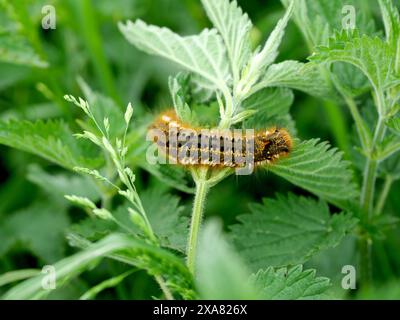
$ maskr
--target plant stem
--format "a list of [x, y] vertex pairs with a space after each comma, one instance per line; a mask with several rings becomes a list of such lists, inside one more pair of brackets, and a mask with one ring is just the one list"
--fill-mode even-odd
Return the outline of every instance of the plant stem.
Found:
[[375, 186], [377, 166], [377, 161], [373, 159], [368, 158], [365, 166], [364, 173], [364, 177], [361, 195], [360, 202], [361, 207], [364, 211], [367, 216], [368, 220], [371, 216]]
[[356, 128], [361, 144], [363, 150], [367, 150], [370, 145], [370, 140], [371, 140], [368, 128], [365, 122], [362, 118], [358, 109], [356, 103], [351, 95], [345, 90], [336, 76], [332, 75], [331, 78], [333, 84], [336, 89], [344, 99], [348, 107], [355, 124]]
[[360, 240], [359, 238], [360, 258], [360, 274], [361, 284], [363, 288], [363, 289], [368, 288], [370, 284], [370, 280], [372, 277], [372, 269], [371, 248], [371, 244], [369, 240], [365, 238], [361, 238]]
[[[372, 216], [373, 208], [374, 194], [379, 161], [375, 159], [374, 155], [376, 147], [383, 139], [386, 131], [383, 117], [379, 116], [373, 140], [368, 152], [368, 156], [364, 171], [364, 177], [360, 200], [360, 206], [363, 210], [366, 218], [364, 223], [368, 224]], [[372, 277], [372, 268], [371, 245], [370, 238], [367, 236], [360, 239], [360, 250], [361, 260], [360, 258], [361, 280], [364, 287], [369, 287]]]
[[164, 294], [165, 298], [168, 300], [174, 300], [174, 298], [171, 292], [167, 286], [166, 285], [164, 279], [160, 276], [156, 275], [155, 278], [155, 279], [159, 285], [161, 289]]
[[364, 177], [360, 201], [361, 208], [363, 209], [367, 216], [369, 221], [371, 217], [373, 206], [373, 199], [377, 174], [378, 162], [374, 157], [374, 154], [377, 144], [381, 142], [385, 134], [385, 127], [383, 118], [379, 117], [375, 132], [374, 138], [371, 147], [369, 151], [369, 155], [365, 166], [364, 173]]
[[189, 236], [187, 247], [187, 265], [190, 271], [194, 274], [195, 268], [196, 253], [198, 241], [198, 235], [202, 219], [205, 200], [209, 187], [207, 181], [204, 176], [196, 181], [196, 192], [193, 206], [192, 217]]
[[364, 120], [362, 118], [357, 107], [356, 103], [352, 97], [346, 94], [342, 93], [343, 98], [345, 99], [346, 103], [348, 106], [351, 114], [356, 126], [356, 128], [363, 150], [367, 149], [370, 143], [371, 138], [367, 127]]
[[387, 175], [385, 179], [384, 185], [380, 195], [379, 198], [375, 211], [377, 215], [381, 214], [383, 209], [388, 195], [390, 191], [391, 187], [393, 183], [393, 179], [391, 175]]

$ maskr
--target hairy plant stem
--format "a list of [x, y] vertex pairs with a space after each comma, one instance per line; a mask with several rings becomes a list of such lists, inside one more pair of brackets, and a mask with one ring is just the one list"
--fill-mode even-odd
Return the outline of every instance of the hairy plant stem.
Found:
[[201, 224], [206, 197], [209, 187], [206, 177], [207, 173], [207, 169], [201, 169], [199, 176], [195, 178], [196, 184], [196, 192], [193, 205], [191, 225], [189, 235], [187, 247], [187, 265], [191, 273], [194, 274], [195, 270], [195, 264], [197, 248], [198, 240], [198, 236]]
[[[368, 224], [372, 216], [373, 210], [375, 185], [376, 183], [379, 161], [375, 156], [376, 148], [383, 139], [385, 134], [385, 129], [384, 118], [382, 115], [385, 111], [385, 100], [376, 87], [374, 90], [379, 117], [372, 140], [366, 124], [359, 112], [356, 104], [354, 100], [341, 85], [337, 78], [333, 76], [332, 81], [336, 88], [345, 100], [356, 126], [357, 131], [361, 144], [362, 149], [367, 156], [367, 158], [364, 170], [362, 189], [360, 199], [360, 207], [364, 213], [364, 223]], [[363, 286], [368, 287], [372, 278], [371, 246], [371, 242], [368, 235], [362, 235], [359, 241], [360, 255], [360, 276]]]
[[357, 241], [359, 242], [359, 246], [360, 260], [359, 259], [360, 267], [360, 277], [362, 288], [365, 289], [370, 287], [371, 280], [372, 278], [372, 268], [371, 249], [372, 249], [370, 240], [367, 238], [362, 237]]
[[360, 200], [360, 205], [363, 210], [367, 216], [368, 220], [371, 218], [373, 210], [373, 199], [375, 187], [378, 165], [378, 160], [376, 160], [374, 156], [375, 150], [378, 144], [382, 141], [385, 134], [385, 127], [383, 118], [379, 116], [378, 122], [376, 127], [373, 141], [369, 151], [367, 160], [364, 171], [364, 177]]
[[[375, 131], [374, 137], [371, 145], [368, 151], [368, 156], [364, 171], [364, 178], [361, 192], [360, 203], [360, 207], [362, 208], [365, 215], [365, 223], [368, 224], [372, 218], [375, 187], [379, 162], [375, 157], [376, 146], [383, 140], [385, 133], [384, 117], [379, 116]], [[360, 264], [362, 285], [367, 288], [368, 288], [372, 279], [372, 273], [371, 240], [367, 235], [360, 239], [360, 257], [361, 255]]]
[[371, 142], [371, 138], [369, 133], [368, 128], [364, 120], [363, 120], [355, 102], [353, 98], [345, 89], [335, 75], [332, 75], [331, 78], [333, 84], [336, 89], [340, 94], [345, 101], [347, 105], [353, 119], [361, 144], [363, 150], [368, 150]]
[[159, 285], [164, 295], [167, 300], [174, 300], [174, 298], [171, 292], [165, 283], [164, 279], [160, 276], [156, 275], [155, 278], [156, 281]]

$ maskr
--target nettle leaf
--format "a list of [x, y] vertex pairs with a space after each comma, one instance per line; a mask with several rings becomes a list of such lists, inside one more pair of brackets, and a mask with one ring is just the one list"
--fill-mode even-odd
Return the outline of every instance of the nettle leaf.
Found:
[[389, 158], [395, 154], [399, 151], [400, 151], [400, 131], [396, 131], [396, 129], [391, 129], [396, 133], [394, 134], [388, 134], [385, 138], [377, 148], [375, 156], [379, 161], [383, 161]]
[[[308, 3], [304, 0], [297, 0], [295, 3], [293, 18], [296, 23], [300, 29], [303, 33], [306, 40], [309, 46], [315, 44], [319, 44], [324, 43], [325, 39], [329, 36], [329, 23], [324, 18], [319, 15], [312, 14], [309, 7], [307, 7]], [[291, 0], [280, 0], [286, 7], [290, 4]], [[330, 4], [337, 4], [337, 1], [329, 1]], [[312, 17], [310, 20], [310, 16]]]
[[170, 77], [168, 82], [169, 84], [169, 89], [171, 94], [174, 107], [176, 113], [182, 122], [186, 123], [190, 123], [192, 120], [192, 115], [191, 110], [189, 106], [186, 102], [185, 99], [188, 94], [190, 75], [188, 74], [179, 73], [176, 77]]
[[358, 97], [370, 91], [370, 84], [367, 77], [363, 73], [362, 71], [353, 65], [346, 63], [342, 62], [338, 62], [332, 65], [332, 77], [337, 79], [337, 81], [347, 94], [352, 94], [350, 95], [354, 97]]
[[399, 11], [396, 7], [392, 0], [379, 0], [381, 10], [383, 19], [387, 41], [390, 45], [390, 46], [396, 50], [400, 50], [400, 18]]
[[240, 81], [237, 86], [236, 90], [239, 97], [247, 97], [252, 87], [259, 79], [263, 75], [265, 70], [273, 63], [279, 54], [278, 50], [284, 35], [286, 27], [293, 11], [294, 1], [292, 1], [283, 17], [278, 22], [274, 29], [269, 36], [265, 44], [261, 50], [257, 49], [253, 54], [243, 71]]
[[71, 203], [64, 198], [64, 195], [69, 195], [73, 194], [77, 196], [89, 198], [91, 200], [95, 202], [100, 198], [100, 194], [94, 182], [86, 176], [70, 175], [63, 173], [48, 173], [39, 166], [35, 164], [33, 164], [28, 167], [27, 179], [41, 188], [59, 202]]
[[231, 235], [240, 254], [254, 271], [271, 266], [277, 267], [302, 263], [319, 251], [338, 245], [345, 234], [353, 229], [357, 221], [348, 214], [339, 214], [331, 215], [327, 203], [321, 200], [317, 201], [307, 198], [291, 195], [287, 197], [278, 195], [276, 199], [263, 199], [263, 204], [251, 204], [250, 209], [251, 214], [242, 215], [238, 219], [241, 223], [231, 227]]
[[[182, 252], [185, 252], [186, 242], [188, 237], [189, 223], [188, 217], [183, 215], [186, 208], [180, 204], [180, 198], [167, 193], [157, 188], [146, 190], [146, 191], [140, 194], [141, 199], [149, 220], [155, 233], [160, 240], [162, 245]], [[136, 233], [140, 233], [140, 231], [134, 226], [130, 220], [128, 211], [126, 206], [121, 206], [114, 214], [116, 218], [123, 222], [126, 225], [130, 226], [131, 230]]]
[[[78, 83], [85, 96], [86, 99], [91, 107], [91, 110], [97, 122], [102, 128], [104, 132], [106, 132], [103, 121], [106, 117], [109, 121], [109, 133], [111, 139], [122, 136], [125, 128], [124, 114], [121, 108], [110, 98], [98, 92], [93, 91], [90, 87], [82, 78], [78, 78]], [[97, 131], [96, 127], [92, 124], [92, 133]]]
[[0, 61], [3, 62], [32, 67], [46, 68], [49, 64], [41, 58], [34, 49], [26, 37], [23, 29], [26, 28], [25, 21], [21, 21], [15, 11], [15, 3], [4, 1], [0, 1]]
[[400, 118], [396, 117], [398, 118], [391, 118], [386, 124], [392, 131], [398, 135], [400, 135]]
[[353, 175], [348, 162], [342, 160], [342, 153], [338, 152], [335, 148], [329, 148], [329, 144], [326, 142], [319, 143], [319, 139], [312, 139], [300, 143], [296, 142], [292, 151], [290, 157], [280, 159], [279, 161], [266, 167], [270, 171], [282, 177], [290, 182], [311, 192], [331, 202], [339, 205], [343, 200], [351, 200], [357, 197], [358, 190], [353, 180]]
[[211, 30], [205, 29], [198, 35], [182, 37], [168, 29], [147, 24], [139, 19], [135, 22], [129, 21], [125, 24], [119, 23], [120, 30], [129, 42], [141, 50], [147, 53], [165, 58], [177, 64], [181, 67], [197, 76], [195, 81], [200, 87], [210, 90], [220, 89], [221, 90], [227, 90], [226, 83], [230, 80], [229, 63], [226, 54], [226, 50], [221, 37], [214, 28]]
[[256, 292], [253, 287], [249, 284], [248, 279], [249, 272], [243, 262], [235, 251], [229, 245], [222, 235], [221, 225], [217, 220], [212, 220], [207, 223], [202, 231], [199, 243], [197, 263], [196, 267], [197, 271], [196, 283], [200, 294], [200, 298], [213, 300], [228, 299], [232, 300], [253, 299], [257, 297]]
[[[154, 246], [152, 246], [138, 239], [118, 234], [113, 234], [96, 243], [91, 243], [71, 235], [70, 239], [74, 244], [84, 248], [84, 250], [69, 257], [65, 258], [54, 264], [57, 275], [57, 280], [59, 284], [64, 280], [77, 275], [86, 269], [91, 264], [104, 257], [109, 257], [137, 267], [146, 270], [151, 275], [158, 275], [164, 277], [171, 289], [186, 298], [193, 297], [192, 280], [190, 273], [182, 261], [169, 252]], [[45, 273], [25, 281], [15, 286], [7, 292], [2, 298], [11, 300], [14, 299], [31, 299], [44, 297], [50, 292], [43, 289], [42, 283]]]
[[269, 268], [265, 270], [260, 270], [255, 274], [250, 277], [250, 283], [257, 288], [258, 293], [263, 299], [274, 300], [320, 299], [324, 297], [324, 293], [329, 289], [331, 285], [329, 279], [324, 277], [316, 277], [316, 271], [312, 269], [306, 270], [303, 271], [303, 267], [300, 265], [290, 268], [283, 268], [276, 270]]
[[67, 124], [59, 120], [37, 121], [36, 122], [13, 120], [7, 122], [0, 122], [0, 143], [8, 146], [14, 148], [40, 156], [63, 167], [71, 170], [76, 166], [92, 166], [101, 162], [101, 160], [89, 154], [87, 148], [82, 147], [73, 136]]
[[28, 42], [24, 37], [18, 35], [6, 34], [0, 34], [0, 61], [4, 62], [17, 64], [36, 67], [42, 68], [46, 68], [48, 65], [48, 63], [42, 60], [35, 52]]
[[245, 109], [250, 109], [258, 111], [254, 117], [258, 117], [265, 113], [268, 117], [272, 117], [277, 115], [281, 115], [289, 113], [290, 108], [294, 100], [294, 96], [292, 91], [286, 88], [265, 88], [260, 90], [242, 102], [241, 106]]
[[[343, 22], [350, 22], [346, 21], [349, 16], [350, 5], [355, 9], [355, 22], [360, 31], [364, 33], [371, 34], [375, 32], [375, 28], [372, 10], [365, 4], [365, 0], [327, 0], [313, 1], [297, 0], [295, 6], [293, 17], [298, 27], [303, 34], [310, 51], [313, 51], [315, 46], [322, 45], [326, 46], [330, 37], [334, 31], [343, 29]], [[336, 63], [333, 68], [332, 71], [339, 80], [342, 86], [344, 87], [355, 96], [359, 96], [369, 89], [368, 79], [363, 74], [360, 70], [351, 65], [342, 63]], [[289, 5], [289, 0], [280, 0], [287, 6]]]
[[[110, 234], [117, 231], [122, 233], [126, 233], [126, 230], [122, 230], [116, 225], [114, 221], [104, 219], [100, 219], [96, 217], [88, 217], [72, 225], [68, 230], [71, 233], [84, 238], [90, 241], [97, 241]], [[125, 217], [124, 221], [127, 219]], [[125, 213], [128, 215], [128, 212]]]
[[66, 211], [58, 206], [48, 203], [37, 203], [27, 208], [14, 213], [7, 218], [0, 226], [0, 256], [16, 244], [21, 243], [34, 254], [45, 262], [51, 263], [59, 259], [64, 255], [65, 247], [64, 232], [69, 224], [69, 219]]
[[250, 31], [252, 27], [252, 24], [247, 14], [243, 13], [242, 9], [238, 6], [236, 1], [223, 0], [219, 1], [209, 0], [202, 0], [202, 4], [208, 16], [217, 30], [219, 31], [224, 41], [231, 65], [231, 69], [234, 79], [238, 80], [242, 69], [249, 59], [251, 54], [251, 50]]
[[378, 37], [372, 37], [365, 35], [360, 36], [357, 31], [352, 33], [344, 31], [340, 33], [336, 33], [334, 37], [330, 39], [328, 46], [320, 46], [316, 48], [316, 52], [309, 58], [311, 61], [332, 63], [335, 62], [344, 62], [352, 64], [361, 70], [367, 77], [374, 88], [381, 91], [388, 87], [392, 86], [394, 82], [393, 71], [393, 49], [384, 41]]
[[379, 175], [382, 179], [389, 175], [392, 177], [393, 181], [400, 180], [400, 154], [398, 153], [395, 154], [384, 161], [382, 163], [379, 168]]
[[[355, 7], [356, 21], [356, 25], [363, 32], [370, 34], [375, 31], [373, 13], [370, 7], [365, 5], [365, 0], [322, 0], [316, 1], [296, 0], [293, 17], [300, 30], [301, 30], [311, 50], [316, 45], [326, 45], [329, 37], [335, 30], [341, 30], [344, 16], [343, 9], [349, 5]], [[290, 5], [291, 0], [280, 0], [286, 7]]]
[[183, 252], [185, 251], [189, 228], [189, 218], [184, 215], [187, 208], [180, 204], [180, 198], [162, 191], [158, 188], [152, 188], [141, 194], [142, 203], [147, 213], [151, 224], [157, 236], [160, 238], [163, 245]]
[[286, 128], [291, 134], [295, 135], [297, 133], [294, 122], [289, 113], [290, 108], [293, 102], [294, 98], [292, 90], [285, 88], [278, 88], [265, 88], [260, 90], [242, 102], [242, 108], [257, 111], [254, 115], [244, 121], [243, 128], [264, 129], [275, 126]]
[[186, 193], [193, 194], [195, 193], [195, 190], [189, 174], [184, 169], [177, 166], [168, 166], [160, 164], [151, 165], [144, 158], [138, 165], [143, 169], [147, 171], [155, 177], [160, 181], [175, 189], [179, 190]]
[[251, 91], [254, 92], [266, 87], [285, 87], [302, 91], [315, 96], [325, 98], [333, 95], [327, 80], [321, 76], [321, 73], [317, 66], [312, 64], [306, 64], [295, 61], [288, 60], [281, 63], [271, 65], [261, 79], [259, 83], [257, 83]]
[[[185, 214], [187, 208], [181, 205], [179, 197], [169, 194], [157, 188], [147, 190], [140, 194], [141, 199], [148, 218], [156, 235], [160, 241], [161, 245], [181, 252], [185, 252], [186, 243], [188, 235], [189, 225], [189, 219]], [[111, 211], [118, 223], [126, 228], [119, 228], [119, 226], [108, 220], [87, 218], [72, 226], [71, 231], [83, 237], [92, 241], [98, 240], [102, 237], [116, 231], [124, 233], [128, 232], [137, 235], [142, 235], [142, 231], [137, 226], [132, 223], [128, 209], [129, 204], [123, 204], [116, 209]]]
[[292, 14], [294, 5], [294, 1], [292, 1], [287, 10], [285, 14], [278, 22], [274, 29], [269, 36], [264, 46], [261, 51], [255, 54], [252, 60], [250, 60], [249, 65], [252, 66], [252, 65], [261, 67], [263, 70], [273, 63], [277, 57], [279, 53], [278, 49], [283, 39], [286, 27], [289, 21]]

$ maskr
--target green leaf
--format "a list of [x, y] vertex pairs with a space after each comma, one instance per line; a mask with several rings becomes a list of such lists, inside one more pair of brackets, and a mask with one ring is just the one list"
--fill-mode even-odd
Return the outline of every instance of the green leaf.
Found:
[[[336, 33], [334, 37], [330, 39], [328, 46], [323, 46], [317, 47], [316, 51], [309, 59], [312, 61], [323, 63], [344, 62], [353, 65], [362, 71], [368, 79], [376, 92], [380, 92], [396, 83], [393, 72], [394, 55], [393, 50], [388, 44], [378, 37], [370, 37], [366, 35], [360, 36], [357, 31], [352, 33], [344, 31], [340, 33]], [[380, 113], [387, 111], [385, 110], [379, 110]]]
[[395, 134], [400, 135], [400, 118], [398, 117], [394, 118], [391, 118], [386, 124]]
[[346, 233], [352, 230], [356, 222], [349, 214], [330, 214], [328, 205], [323, 200], [317, 201], [307, 198], [290, 195], [286, 197], [277, 194], [277, 199], [263, 199], [263, 204], [251, 204], [250, 213], [239, 217], [240, 224], [232, 226], [232, 236], [237, 249], [254, 271], [271, 266], [277, 267], [302, 263], [321, 250], [338, 245]]
[[241, 79], [236, 88], [236, 95], [240, 97], [247, 97], [249, 92], [254, 84], [258, 81], [260, 77], [264, 72], [276, 59], [279, 53], [278, 49], [282, 41], [286, 27], [292, 14], [295, 1], [292, 1], [287, 10], [284, 16], [280, 19], [268, 38], [262, 50], [256, 50], [253, 54], [242, 73]]
[[62, 257], [64, 253], [65, 247], [64, 233], [69, 224], [69, 219], [65, 210], [56, 205], [52, 205], [48, 203], [37, 203], [25, 209], [23, 209], [13, 214], [0, 225], [0, 255], [3, 254], [16, 244], [21, 243], [39, 258], [46, 262], [51, 263]]
[[398, 153], [395, 154], [383, 161], [379, 167], [379, 176], [384, 179], [388, 175], [392, 177], [393, 181], [399, 180], [400, 178], [400, 154]]
[[392, 0], [379, 0], [379, 4], [381, 9], [383, 20], [385, 28], [386, 37], [387, 41], [391, 47], [395, 49], [395, 51], [400, 50], [399, 45], [400, 47], [400, 18], [399, 11], [396, 7]]
[[[346, 5], [354, 6], [355, 10], [357, 27], [363, 32], [370, 34], [374, 32], [375, 28], [372, 9], [365, 0], [322, 0], [316, 1], [300, 0], [296, 0], [293, 17], [297, 25], [302, 32], [311, 51], [315, 45], [326, 45], [329, 37], [335, 30], [341, 30], [343, 27], [342, 22], [342, 18], [345, 18], [345, 13], [341, 12]], [[290, 5], [291, 0], [280, 0], [286, 7]]]
[[236, 83], [238, 81], [241, 71], [250, 58], [251, 52], [250, 31], [252, 27], [252, 24], [247, 14], [242, 11], [235, 0], [234, 1], [224, 0], [217, 1], [211, 0], [202, 0], [202, 4], [214, 26], [219, 31], [224, 41], [230, 62], [232, 73]]
[[338, 204], [344, 200], [350, 200], [356, 198], [359, 191], [353, 181], [353, 174], [349, 167], [349, 163], [342, 160], [342, 153], [338, 152], [335, 148], [330, 148], [327, 142], [318, 143], [319, 139], [311, 139], [313, 140], [304, 141], [300, 143], [296, 141], [293, 150], [289, 156], [267, 166], [268, 170], [282, 177], [290, 182], [311, 192], [333, 203]]
[[175, 111], [178, 116], [182, 122], [187, 123], [191, 123], [192, 117], [191, 110], [189, 106], [185, 101], [185, 97], [187, 93], [185, 89], [189, 88], [189, 75], [180, 73], [175, 77], [169, 77], [169, 88], [172, 98]]
[[358, 258], [357, 249], [358, 241], [357, 236], [354, 232], [345, 236], [341, 241], [339, 245], [333, 248], [329, 248], [318, 253], [311, 257], [304, 266], [306, 269], [310, 268], [318, 270], [318, 274], [328, 277], [332, 281], [333, 288], [330, 290], [333, 296], [339, 297], [344, 297], [346, 293], [342, 288], [341, 283], [344, 276], [341, 272], [343, 266], [349, 265], [358, 266]]
[[162, 191], [158, 188], [153, 188], [147, 190], [141, 194], [142, 203], [148, 215], [148, 218], [156, 234], [160, 239], [162, 244], [167, 247], [184, 252], [186, 247], [186, 242], [188, 237], [189, 223], [189, 217], [184, 215], [188, 208], [182, 205], [178, 196], [172, 195]]
[[245, 109], [258, 111], [252, 116], [244, 121], [244, 128], [263, 129], [276, 126], [286, 128], [291, 134], [295, 135], [297, 133], [294, 122], [289, 113], [290, 108], [293, 102], [294, 98], [292, 90], [285, 88], [281, 88], [265, 88], [260, 90], [242, 102], [242, 107]]
[[[312, 53], [316, 45], [328, 45], [329, 38], [335, 31], [343, 28], [343, 24], [349, 16], [349, 12], [343, 11], [347, 6], [351, 6], [355, 8], [355, 22], [357, 27], [362, 33], [371, 34], [375, 32], [373, 13], [370, 7], [365, 0], [326, 0], [314, 1], [298, 0], [296, 2], [293, 17], [295, 22], [302, 33], [308, 45], [309, 52]], [[333, 66], [332, 72], [339, 80], [342, 86], [344, 87], [356, 97], [366, 92], [369, 88], [367, 79], [360, 70], [351, 65], [342, 63], [338, 63]], [[287, 6], [289, 5], [289, 0], [280, 0]]]
[[276, 270], [269, 268], [265, 270], [260, 270], [250, 278], [250, 283], [258, 289], [258, 293], [263, 299], [274, 300], [320, 299], [324, 297], [323, 295], [331, 285], [329, 279], [324, 277], [315, 277], [316, 271], [311, 269], [303, 271], [303, 267], [299, 265], [291, 268], [283, 268]]
[[393, 131], [398, 134], [393, 134], [387, 135], [380, 145], [378, 146], [376, 151], [375, 156], [378, 161], [383, 161], [392, 156], [399, 151], [400, 151], [400, 132], [393, 129]]
[[[24, 78], [27, 77], [30, 72], [30, 70], [29, 69], [19, 65], [15, 65], [7, 63], [0, 63], [0, 73], [3, 74], [7, 74], [7, 77], [1, 77], [0, 80], [0, 90], [4, 91], [9, 87], [15, 84], [20, 81]], [[48, 104], [39, 104], [39, 107], [45, 105], [50, 105]], [[24, 110], [27, 112], [31, 111], [29, 108], [28, 110]], [[10, 110], [10, 112], [14, 112], [17, 110]], [[4, 113], [3, 111], [2, 117], [4, 117]], [[50, 111], [54, 111], [54, 107], [53, 109]]]
[[242, 102], [242, 107], [245, 109], [250, 109], [258, 111], [254, 117], [259, 117], [265, 114], [268, 117], [273, 117], [279, 115], [283, 115], [289, 113], [290, 108], [294, 100], [294, 96], [292, 91], [286, 88], [265, 88], [260, 90]]
[[214, 28], [211, 30], [205, 29], [198, 35], [182, 37], [168, 29], [146, 24], [140, 20], [136, 20], [136, 22], [129, 21], [125, 24], [119, 23], [120, 30], [129, 42], [141, 50], [149, 54], [156, 55], [167, 59], [177, 64], [184, 69], [197, 75], [196, 81], [201, 87], [211, 90], [219, 89], [225, 91], [227, 90], [226, 82], [230, 79], [228, 59], [226, 57], [226, 50], [221, 37]]
[[[188, 235], [189, 218], [185, 214], [187, 207], [181, 206], [179, 197], [169, 194], [158, 188], [151, 188], [140, 194], [141, 200], [151, 225], [162, 246], [176, 250], [181, 252], [185, 252], [186, 243]], [[71, 231], [92, 241], [97, 240], [106, 235], [117, 230], [120, 232], [128, 232], [138, 235], [142, 235], [141, 230], [135, 225], [131, 221], [128, 209], [130, 203], [126, 203], [111, 212], [120, 225], [122, 224], [125, 228], [119, 228], [112, 221], [87, 218], [72, 226]]]
[[282, 41], [286, 27], [292, 14], [294, 5], [294, 1], [292, 1], [285, 13], [285, 14], [278, 22], [276, 26], [269, 36], [264, 46], [260, 52], [255, 54], [253, 58], [249, 63], [250, 66], [259, 66], [263, 70], [273, 63], [277, 57], [279, 53], [278, 49]]
[[[160, 240], [162, 245], [185, 253], [186, 242], [188, 237], [189, 221], [188, 217], [183, 215], [186, 208], [180, 204], [180, 198], [176, 196], [167, 193], [157, 188], [153, 188], [147, 190], [140, 194], [141, 200], [153, 230]], [[122, 205], [114, 213], [115, 217], [126, 225], [131, 226], [131, 230], [136, 233], [140, 233], [139, 229], [131, 223], [128, 212], [127, 205]]]
[[42, 68], [46, 68], [48, 65], [48, 63], [42, 60], [35, 52], [28, 42], [24, 37], [18, 35], [6, 34], [0, 34], [0, 61], [10, 63]]
[[[98, 92], [93, 91], [89, 86], [82, 78], [78, 78], [78, 83], [85, 96], [85, 98], [88, 102], [90, 106], [92, 112], [97, 122], [102, 128], [106, 132], [103, 121], [106, 117], [109, 121], [110, 127], [109, 131], [110, 135], [110, 139], [112, 139], [123, 135], [124, 131], [126, 125], [124, 117], [124, 113], [120, 107], [110, 98]], [[93, 125], [91, 132], [96, 132], [98, 131]]]
[[[97, 241], [114, 232], [126, 232], [126, 230], [121, 230], [113, 221], [101, 219], [93, 217], [88, 217], [74, 224], [70, 227], [68, 231], [73, 234], [77, 235], [86, 239], [90, 241]], [[125, 217], [124, 221], [127, 222], [127, 217]], [[127, 211], [125, 215], [128, 215]]]
[[179, 190], [186, 193], [193, 194], [195, 191], [194, 187], [191, 185], [190, 176], [184, 169], [177, 166], [169, 166], [158, 164], [152, 165], [148, 163], [144, 157], [138, 164], [141, 168], [147, 171], [155, 177], [160, 181], [175, 189]]
[[30, 31], [32, 30], [26, 31], [26, 29], [29, 24], [19, 16], [17, 7], [26, 6], [19, 1], [18, 3], [1, 0], [0, 3], [0, 61], [3, 62], [26, 66], [44, 68], [48, 66], [48, 63], [39, 56], [28, 39]]
[[288, 60], [281, 63], [271, 65], [261, 79], [260, 82], [255, 85], [251, 92], [252, 93], [266, 87], [285, 87], [302, 91], [314, 96], [325, 98], [333, 95], [333, 94], [326, 79], [321, 76], [321, 73], [317, 66], [310, 64], [306, 64], [295, 61]]
[[102, 161], [88, 154], [88, 150], [83, 148], [76, 140], [73, 136], [67, 124], [59, 120], [37, 121], [36, 122], [12, 120], [8, 122], [0, 122], [0, 143], [17, 149], [37, 155], [66, 168], [71, 170], [76, 166], [92, 166]]
[[355, 98], [367, 93], [370, 92], [370, 84], [367, 77], [363, 73], [362, 71], [353, 65], [346, 63], [342, 62], [338, 62], [332, 65], [332, 79], [334, 79], [335, 83], [340, 85], [343, 91], [347, 95], [353, 96]]
[[210, 299], [214, 300], [227, 299], [231, 300], [235, 299], [239, 300], [246, 299], [255, 299], [257, 296], [254, 290], [247, 281], [249, 273], [237, 253], [231, 248], [222, 235], [220, 222], [214, 220], [207, 223], [202, 232], [199, 242], [197, 264], [197, 274], [196, 283], [202, 299]]
[[70, 175], [63, 173], [56, 173], [50, 174], [37, 165], [33, 164], [28, 167], [27, 179], [41, 188], [59, 202], [70, 203], [64, 199], [64, 195], [69, 195], [73, 194], [77, 196], [86, 197], [95, 202], [100, 198], [100, 194], [95, 183], [86, 176]]
[[[85, 250], [63, 259], [54, 264], [58, 282], [60, 283], [67, 278], [69, 279], [83, 271], [92, 263], [103, 257], [110, 257], [138, 267], [146, 270], [152, 275], [158, 275], [163, 276], [176, 291], [184, 295], [191, 292], [191, 277], [189, 272], [183, 262], [175, 256], [168, 252], [159, 248], [149, 245], [139, 240], [124, 235], [114, 234], [96, 243], [92, 244], [81, 239], [74, 238], [74, 243], [84, 246]], [[25, 281], [9, 290], [2, 298], [10, 300], [18, 299], [21, 300], [30, 299], [42, 297], [50, 292], [42, 289], [42, 284], [43, 278], [47, 275], [40, 275]]]

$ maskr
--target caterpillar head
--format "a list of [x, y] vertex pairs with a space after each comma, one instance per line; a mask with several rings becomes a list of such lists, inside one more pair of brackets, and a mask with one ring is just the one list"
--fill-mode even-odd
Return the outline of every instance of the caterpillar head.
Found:
[[288, 155], [292, 148], [292, 140], [288, 132], [284, 129], [273, 128], [265, 131], [263, 139], [264, 145], [263, 152], [263, 157], [268, 161], [272, 161], [281, 157]]

